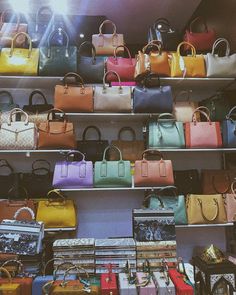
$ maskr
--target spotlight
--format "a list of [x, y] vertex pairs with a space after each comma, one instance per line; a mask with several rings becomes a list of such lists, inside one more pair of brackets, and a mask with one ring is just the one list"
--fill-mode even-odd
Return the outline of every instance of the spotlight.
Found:
[[26, 14], [29, 13], [29, 0], [9, 0], [9, 2], [12, 8], [15, 12]]
[[61, 14], [66, 15], [68, 12], [68, 5], [67, 0], [50, 0], [50, 3], [53, 10], [55, 14]]

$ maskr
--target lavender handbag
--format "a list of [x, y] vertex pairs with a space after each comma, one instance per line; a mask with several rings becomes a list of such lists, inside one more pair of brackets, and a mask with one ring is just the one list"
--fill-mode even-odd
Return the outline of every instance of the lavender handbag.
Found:
[[[53, 178], [53, 187], [58, 188], [70, 189], [74, 189], [84, 187], [93, 187], [93, 166], [92, 161], [85, 161], [85, 155], [78, 151], [71, 151], [67, 153], [64, 161], [60, 161], [56, 163]], [[70, 156], [78, 156], [82, 156], [82, 160], [80, 161], [75, 160], [71, 161], [69, 160]]]

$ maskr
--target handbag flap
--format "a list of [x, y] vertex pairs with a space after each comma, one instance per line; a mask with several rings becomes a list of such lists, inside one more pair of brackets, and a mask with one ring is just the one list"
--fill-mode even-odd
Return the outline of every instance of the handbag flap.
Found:
[[49, 128], [47, 128], [47, 122], [44, 122], [40, 123], [39, 128], [38, 126], [39, 131], [52, 134], [60, 134], [69, 132], [73, 132], [74, 129], [73, 124], [74, 123], [68, 123], [68, 121], [65, 125], [64, 122], [49, 121]]
[[1, 129], [2, 130], [14, 133], [18, 133], [28, 131], [32, 129], [35, 129], [35, 127], [34, 123], [30, 123], [30, 122], [26, 124], [24, 122], [20, 122], [18, 121], [16, 122], [12, 122], [9, 126], [7, 123], [3, 123]]

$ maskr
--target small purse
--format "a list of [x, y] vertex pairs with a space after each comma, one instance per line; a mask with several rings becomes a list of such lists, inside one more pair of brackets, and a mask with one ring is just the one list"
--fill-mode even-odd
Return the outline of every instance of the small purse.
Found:
[[201, 193], [202, 189], [202, 188], [200, 180], [199, 173], [197, 169], [193, 169], [189, 170], [182, 170], [174, 171], [174, 182], [179, 194], [183, 195], [192, 194], [197, 194]]
[[235, 213], [236, 215], [236, 200], [235, 187], [236, 181], [234, 180], [231, 184], [231, 192], [224, 195], [224, 200], [226, 212], [227, 217], [227, 221], [230, 222], [235, 222], [236, 218]]
[[236, 147], [236, 122], [235, 118], [236, 112], [236, 106], [230, 110], [225, 119], [222, 123], [222, 128], [223, 142], [223, 146], [226, 147], [231, 148]]

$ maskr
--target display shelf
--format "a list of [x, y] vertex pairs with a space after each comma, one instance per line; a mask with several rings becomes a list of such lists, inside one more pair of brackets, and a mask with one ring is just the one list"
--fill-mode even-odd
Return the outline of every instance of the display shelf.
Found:
[[28, 154], [33, 153], [58, 153], [63, 154], [68, 152], [72, 150], [64, 150], [56, 149], [54, 150], [0, 150], [0, 153], [27, 153], [25, 154], [30, 153]]
[[74, 227], [70, 227], [72, 228], [47, 228], [43, 230], [48, 233], [53, 232], [66, 232], [70, 231], [68, 232], [73, 231], [74, 231], [78, 228]]
[[232, 223], [216, 224], [196, 224], [190, 225], [192, 224], [188, 225], [177, 225], [174, 227], [178, 228], [182, 228], [186, 229], [191, 228], [199, 228], [200, 226], [200, 228], [204, 227], [202, 228], [213, 227], [223, 227], [232, 226], [234, 225], [233, 221]]
[[91, 192], [100, 191], [124, 191], [141, 190], [155, 190], [163, 188], [164, 187], [137, 187], [131, 186], [133, 187], [121, 187], [103, 188], [95, 188], [97, 187], [92, 188], [88, 188], [70, 189], [65, 189], [55, 188], [63, 192], [74, 192], [87, 191]]

